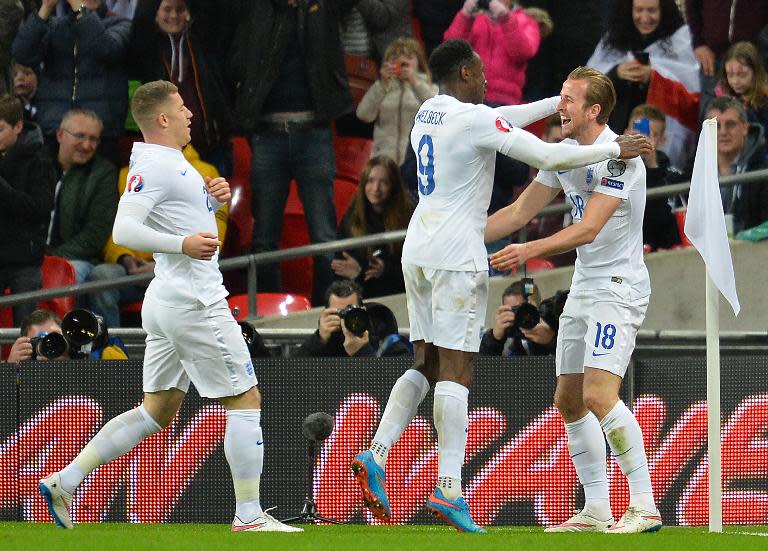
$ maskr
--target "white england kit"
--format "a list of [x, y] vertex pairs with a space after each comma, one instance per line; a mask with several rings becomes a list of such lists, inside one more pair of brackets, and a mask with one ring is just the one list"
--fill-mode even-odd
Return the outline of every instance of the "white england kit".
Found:
[[[620, 205], [592, 242], [578, 247], [576, 264], [569, 295], [561, 318], [557, 341], [556, 362], [557, 374], [583, 373], [584, 366], [603, 369], [623, 377], [635, 344], [636, 334], [645, 316], [650, 294], [650, 280], [643, 258], [642, 228], [646, 196], [646, 169], [640, 157], [627, 160], [608, 160], [581, 168], [558, 172], [540, 171], [535, 180], [550, 187], [563, 189], [567, 201], [571, 204], [574, 223], [579, 223], [591, 197], [597, 192], [622, 199]], [[616, 134], [606, 127], [594, 143], [605, 143], [615, 140]], [[564, 143], [577, 143], [566, 139]]]
[[[149, 211], [143, 224], [166, 238], [174, 252], [154, 252], [155, 276], [147, 290], [142, 309], [142, 325], [147, 333], [143, 380], [144, 392], [178, 388], [186, 392], [191, 379], [201, 396], [213, 398], [237, 395], [248, 390], [257, 383], [250, 357], [239, 327], [232, 316], [225, 299], [227, 294], [218, 265], [218, 251], [210, 261], [196, 260], [182, 253], [181, 244], [185, 236], [203, 232], [217, 233], [215, 212], [221, 205], [208, 195], [203, 178], [178, 150], [154, 144], [135, 143], [132, 152], [126, 188], [120, 200], [121, 208], [141, 207]], [[125, 245], [140, 248], [141, 242]]]
[[484, 242], [484, 231], [492, 189], [496, 151], [535, 166], [577, 166], [618, 155], [618, 144], [602, 144], [590, 147], [571, 147], [558, 144], [544, 144], [528, 133], [512, 125], [499, 111], [483, 105], [463, 103], [450, 95], [438, 95], [424, 103], [417, 114], [410, 139], [418, 162], [419, 202], [410, 221], [403, 249], [402, 260], [412, 340], [423, 340], [445, 348], [477, 352], [487, 307], [488, 273], [487, 253]]

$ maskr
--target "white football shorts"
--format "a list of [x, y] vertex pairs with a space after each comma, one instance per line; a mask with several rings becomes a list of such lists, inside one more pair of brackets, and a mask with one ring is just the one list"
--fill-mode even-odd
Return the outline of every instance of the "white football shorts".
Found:
[[410, 264], [403, 264], [407, 307], [410, 324], [410, 341], [422, 340], [443, 348], [471, 352], [478, 352], [486, 313], [488, 294], [488, 272], [452, 271], [422, 267]]
[[225, 298], [208, 307], [200, 305], [198, 309], [175, 308], [160, 304], [146, 297], [142, 307], [142, 326], [147, 333], [143, 370], [143, 391], [153, 392], [175, 388], [187, 392], [191, 380], [201, 396], [211, 398], [236, 396], [257, 385], [253, 364], [240, 328], [234, 319]]
[[624, 301], [614, 294], [596, 292], [590, 295], [569, 296], [559, 322], [556, 355], [556, 375], [584, 373], [584, 366], [605, 370], [623, 378], [635, 346], [637, 332], [644, 319], [649, 301], [649, 296], [631, 301]]

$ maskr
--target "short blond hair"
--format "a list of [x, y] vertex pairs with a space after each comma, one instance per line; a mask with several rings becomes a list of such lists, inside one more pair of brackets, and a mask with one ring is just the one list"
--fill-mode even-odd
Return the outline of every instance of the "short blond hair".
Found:
[[168, 101], [169, 97], [178, 92], [178, 88], [172, 83], [167, 81], [160, 80], [149, 82], [138, 87], [134, 93], [131, 103], [131, 114], [138, 125], [142, 130], [146, 129], [161, 111], [161, 107]]
[[587, 81], [586, 101], [589, 107], [596, 104], [601, 106], [601, 111], [597, 118], [597, 122], [601, 124], [606, 124], [616, 104], [617, 98], [614, 86], [610, 78], [601, 72], [589, 67], [577, 67], [567, 77], [568, 80], [583, 80]]

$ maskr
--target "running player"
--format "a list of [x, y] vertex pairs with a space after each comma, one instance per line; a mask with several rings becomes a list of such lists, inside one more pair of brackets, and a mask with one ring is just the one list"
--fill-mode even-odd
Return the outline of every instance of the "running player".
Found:
[[[489, 242], [510, 234], [526, 224], [562, 190], [571, 203], [574, 224], [546, 238], [525, 243], [509, 245], [491, 257], [491, 264], [500, 269], [509, 269], [530, 259], [577, 249], [575, 271], [558, 332], [556, 359], [557, 385], [554, 400], [566, 424], [569, 451], [586, 496], [586, 506], [568, 521], [547, 530], [552, 532], [579, 531], [626, 533], [658, 531], [662, 524], [653, 496], [641, 429], [635, 417], [619, 397], [619, 390], [633, 350], [637, 332], [644, 319], [650, 295], [650, 282], [643, 258], [642, 228], [646, 194], [645, 167], [638, 157], [626, 161], [609, 160], [578, 169], [553, 172], [541, 171], [516, 202], [496, 213], [488, 220], [485, 238]], [[572, 71], [563, 85], [559, 107], [565, 142], [583, 144], [609, 144], [617, 135], [605, 124], [617, 100], [610, 78], [593, 69], [580, 67]], [[610, 506], [606, 467], [605, 439], [629, 482], [630, 502], [627, 510], [615, 525]]]
[[416, 413], [431, 384], [435, 384], [433, 416], [438, 436], [439, 461], [437, 486], [426, 507], [461, 531], [480, 532], [462, 496], [461, 471], [464, 460], [468, 421], [468, 394], [472, 379], [472, 359], [478, 350], [487, 303], [488, 261], [483, 236], [493, 180], [496, 151], [538, 167], [564, 169], [621, 156], [631, 158], [651, 148], [647, 139], [620, 137], [613, 142], [590, 146], [546, 144], [518, 127], [534, 112], [540, 118], [554, 112], [556, 102], [552, 98], [534, 105], [495, 109], [482, 105], [486, 83], [483, 62], [465, 40], [449, 40], [437, 48], [430, 57], [430, 68], [441, 93], [423, 104], [416, 116], [410, 139], [418, 161], [420, 199], [409, 225], [403, 251], [403, 268], [415, 363], [395, 384], [370, 449], [357, 456], [352, 465], [366, 505], [379, 519], [388, 519], [391, 514], [383, 479], [386, 456]]
[[203, 179], [180, 152], [190, 139], [191, 112], [184, 105], [175, 85], [162, 80], [141, 85], [136, 91], [130, 106], [146, 142], [133, 145], [126, 189], [120, 201], [113, 232], [115, 242], [133, 249], [155, 252], [155, 275], [146, 292], [142, 309], [142, 324], [147, 334], [143, 373], [143, 404], [110, 420], [67, 467], [40, 481], [39, 488], [57, 525], [72, 529], [70, 510], [75, 489], [92, 470], [130, 451], [144, 439], [168, 425], [176, 415], [191, 381], [202, 396], [219, 399], [227, 411], [224, 451], [233, 477], [236, 505], [232, 531], [266, 531], [299, 532], [303, 529], [284, 525], [262, 510], [259, 499], [259, 484], [263, 461], [263, 439], [260, 425], [261, 399], [252, 363], [241, 332], [228, 307], [217, 259], [219, 246], [214, 212], [231, 198], [229, 186], [225, 178]]

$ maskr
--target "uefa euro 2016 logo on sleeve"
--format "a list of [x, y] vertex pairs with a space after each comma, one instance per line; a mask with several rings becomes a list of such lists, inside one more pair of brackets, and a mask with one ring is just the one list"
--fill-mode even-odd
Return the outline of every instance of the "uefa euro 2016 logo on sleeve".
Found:
[[132, 175], [127, 184], [127, 192], [139, 192], [143, 187], [144, 182], [142, 177], [138, 174]]

